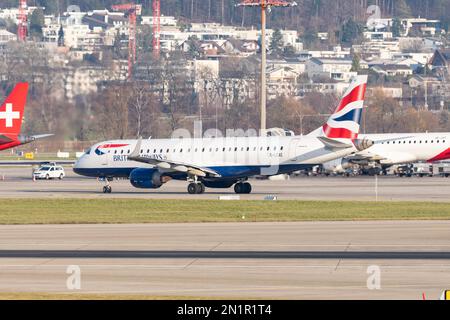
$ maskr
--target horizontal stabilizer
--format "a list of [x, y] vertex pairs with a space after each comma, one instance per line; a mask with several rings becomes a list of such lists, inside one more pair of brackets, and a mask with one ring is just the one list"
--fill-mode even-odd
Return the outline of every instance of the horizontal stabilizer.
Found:
[[11, 138], [6, 135], [0, 135], [0, 144], [4, 144], [9, 143], [15, 140]]
[[342, 149], [351, 148], [354, 146], [351, 144], [343, 143], [343, 142], [329, 138], [322, 136], [321, 137], [317, 137], [327, 148], [334, 149]]
[[36, 135], [30, 136], [36, 140], [45, 138], [50, 137], [55, 135], [53, 134], [43, 134], [39, 135]]

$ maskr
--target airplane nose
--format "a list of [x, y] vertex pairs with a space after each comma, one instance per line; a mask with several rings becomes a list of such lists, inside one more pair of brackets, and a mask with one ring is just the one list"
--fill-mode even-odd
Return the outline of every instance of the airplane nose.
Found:
[[73, 171], [78, 174], [83, 175], [83, 170], [82, 170], [84, 167], [85, 157], [84, 155], [77, 159], [77, 160], [73, 166]]

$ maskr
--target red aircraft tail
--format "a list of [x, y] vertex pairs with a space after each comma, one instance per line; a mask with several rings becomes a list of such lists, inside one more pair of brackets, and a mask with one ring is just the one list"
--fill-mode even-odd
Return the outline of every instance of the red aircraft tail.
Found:
[[24, 114], [24, 109], [26, 102], [28, 90], [28, 83], [18, 83], [10, 94], [3, 103], [0, 108], [0, 134], [13, 135], [19, 135], [21, 130], [23, 116]]

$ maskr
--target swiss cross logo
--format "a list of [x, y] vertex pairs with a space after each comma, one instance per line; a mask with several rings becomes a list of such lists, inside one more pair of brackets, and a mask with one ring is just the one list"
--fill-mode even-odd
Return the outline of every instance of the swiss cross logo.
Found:
[[1, 111], [0, 114], [0, 119], [4, 119], [5, 121], [5, 125], [8, 129], [9, 128], [13, 127], [13, 120], [18, 119], [20, 119], [20, 112], [16, 111], [13, 110], [13, 105], [10, 103], [8, 103], [7, 102], [5, 111]]

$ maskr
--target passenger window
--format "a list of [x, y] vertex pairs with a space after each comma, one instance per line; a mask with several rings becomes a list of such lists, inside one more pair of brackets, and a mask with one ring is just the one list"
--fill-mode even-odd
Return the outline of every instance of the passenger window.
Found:
[[125, 150], [121, 150], [121, 154], [123, 154], [123, 151]]
[[238, 148], [236, 146], [234, 150], [236, 152]]
[[183, 149], [180, 149], [180, 153], [184, 152], [183, 151]]
[[226, 148], [224, 146], [223, 151], [224, 153], [226, 149]]
[[282, 145], [280, 149], [282, 151], [284, 148]]
[[205, 148], [204, 149], [203, 147], [202, 152], [205, 152]]

